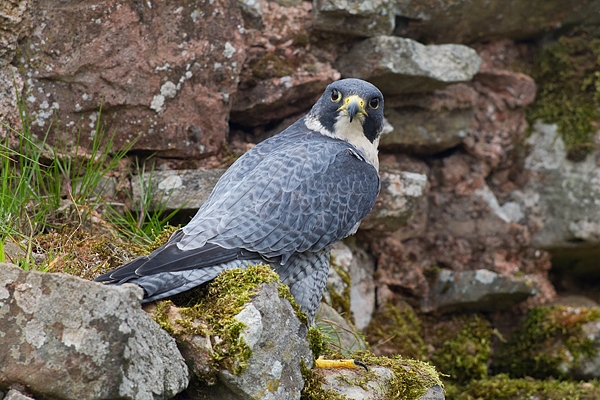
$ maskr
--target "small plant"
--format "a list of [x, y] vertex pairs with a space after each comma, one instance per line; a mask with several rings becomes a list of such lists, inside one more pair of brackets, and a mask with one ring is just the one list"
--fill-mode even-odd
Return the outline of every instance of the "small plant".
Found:
[[[30, 124], [22, 102], [19, 98], [21, 114], [22, 131], [17, 131], [3, 124], [8, 129], [8, 133], [0, 145], [0, 242], [2, 246], [0, 250], [0, 258], [5, 259], [5, 242], [8, 238], [17, 243], [24, 239], [31, 239], [34, 234], [42, 230], [47, 226], [49, 218], [59, 206], [60, 200], [60, 172], [55, 163], [45, 163], [47, 157], [46, 144], [47, 131], [43, 140], [34, 139], [29, 130]], [[31, 246], [28, 245], [23, 265], [26, 269], [31, 263]], [[13, 136], [16, 143], [10, 143]]]
[[166, 215], [165, 207], [169, 198], [168, 196], [155, 196], [153, 189], [153, 168], [147, 171], [145, 165], [140, 165], [136, 159], [135, 168], [137, 173], [131, 173], [131, 180], [132, 186], [137, 185], [139, 196], [137, 201], [131, 193], [127, 194], [129, 202], [132, 204], [131, 210], [127, 208], [121, 213], [116, 204], [107, 203], [106, 214], [108, 220], [124, 237], [137, 243], [146, 246], [153, 242], [156, 237], [161, 233], [167, 224], [181, 208], [172, 211]]
[[[1, 123], [10, 132], [0, 143], [0, 261], [7, 261], [6, 244], [8, 240], [20, 247], [19, 255], [8, 260], [17, 263], [24, 269], [38, 268], [44, 270], [52, 268], [56, 260], [72, 259], [72, 255], [61, 254], [71, 247], [55, 248], [58, 243], [71, 243], [68, 237], [64, 241], [35, 239], [53, 231], [69, 235], [73, 238], [83, 231], [90, 233], [98, 228], [105, 234], [114, 235], [118, 232], [125, 238], [134, 240], [143, 245], [148, 245], [161, 233], [167, 222], [177, 211], [164, 215], [164, 202], [153, 198], [151, 192], [152, 171], [147, 182], [145, 168], [136, 163], [138, 174], [131, 177], [135, 184], [140, 185], [141, 197], [132, 210], [117, 212], [113, 204], [108, 201], [105, 194], [110, 175], [133, 146], [134, 142], [114, 152], [114, 134], [107, 135], [101, 124], [101, 107], [99, 111], [90, 145], [84, 148], [78, 135], [74, 144], [51, 146], [46, 142], [53, 125], [51, 125], [40, 140], [32, 134], [29, 116], [22, 98], [18, 97], [21, 125], [18, 130]], [[44, 253], [44, 260], [35, 264], [33, 255], [36, 251]], [[54, 247], [47, 250], [42, 244], [52, 243]]]

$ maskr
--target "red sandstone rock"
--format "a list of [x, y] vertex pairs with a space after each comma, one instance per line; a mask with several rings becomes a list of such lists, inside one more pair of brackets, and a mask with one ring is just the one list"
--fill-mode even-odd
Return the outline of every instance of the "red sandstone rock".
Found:
[[32, 125], [35, 133], [45, 133], [55, 114], [68, 141], [80, 131], [84, 141], [94, 134], [98, 108], [102, 104], [102, 120], [108, 132], [118, 131], [116, 138], [117, 145], [139, 138], [133, 149], [158, 152], [165, 157], [196, 157], [214, 153], [225, 139], [231, 97], [236, 91], [239, 71], [246, 56], [242, 38], [243, 22], [235, 0], [208, 0], [198, 3], [180, 1], [160, 2], [108, 1], [99, 3], [87, 1], [70, 4], [52, 0], [31, 4], [31, 11], [34, 33], [20, 44], [16, 61], [27, 84], [27, 106], [34, 120]]
[[285, 7], [273, 2], [263, 0], [258, 2], [262, 12], [261, 25], [247, 28], [244, 36], [247, 53], [247, 58], [240, 76], [240, 87], [233, 101], [231, 121], [245, 127], [264, 125], [308, 110], [318, 98], [329, 83], [340, 78], [339, 72], [330, 66], [329, 61], [320, 59], [312, 52], [308, 32], [312, 19], [312, 6], [310, 2], [303, 2], [298, 6]]

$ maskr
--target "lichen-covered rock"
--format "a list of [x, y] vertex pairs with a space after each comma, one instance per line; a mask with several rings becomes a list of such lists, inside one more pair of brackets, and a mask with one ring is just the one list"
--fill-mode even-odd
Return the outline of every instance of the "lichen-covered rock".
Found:
[[173, 339], [140, 308], [141, 289], [129, 285], [108, 287], [67, 275], [23, 271], [19, 267], [8, 264], [0, 264], [0, 347], [6, 350], [0, 352], [0, 387], [5, 388], [14, 383], [24, 385], [32, 394], [45, 398], [80, 399], [168, 399], [185, 389], [188, 383], [188, 369]]
[[10, 131], [9, 127], [15, 130], [19, 130], [21, 126], [20, 116], [17, 103], [18, 95], [23, 89], [23, 80], [17, 69], [13, 66], [9, 64], [15, 55], [18, 45], [18, 41], [31, 32], [32, 27], [28, 11], [30, 3], [28, 0], [7, 0], [2, 2], [0, 9], [0, 122], [0, 137], [4, 139]]
[[361, 229], [390, 232], [394, 231], [406, 225], [414, 216], [417, 209], [424, 209], [423, 203], [427, 202], [428, 184], [428, 180], [426, 175], [418, 173], [404, 171], [400, 171], [391, 169], [387, 170], [382, 168], [380, 173], [381, 185], [381, 190], [374, 207], [370, 214], [361, 222]]
[[[177, 307], [169, 301], [158, 303], [155, 309], [149, 310], [157, 321], [175, 337], [180, 348], [195, 375], [203, 383], [202, 394], [206, 399], [246, 399], [250, 398], [279, 399], [298, 399], [304, 383], [301, 372], [301, 364], [311, 367], [313, 359], [307, 338], [308, 327], [299, 318], [298, 310], [288, 288], [280, 283], [279, 276], [267, 266], [252, 266], [245, 270], [239, 269], [226, 271], [209, 284], [207, 291], [193, 301], [194, 305], [186, 307]], [[184, 295], [186, 305], [191, 299]], [[216, 389], [211, 389], [216, 382]]]
[[[14, 136], [14, 133], [22, 128], [18, 102], [19, 98], [19, 93], [23, 90], [24, 83], [16, 68], [10, 65], [2, 66], [0, 61], [0, 121], [3, 121], [0, 125], [0, 137], [3, 138]], [[11, 138], [9, 142], [12, 145], [19, 142]]]
[[247, 325], [240, 335], [252, 351], [252, 356], [248, 361], [248, 367], [241, 374], [234, 374], [227, 370], [222, 370], [219, 374], [219, 379], [235, 393], [239, 394], [241, 399], [250, 398], [259, 398], [267, 400], [288, 399], [300, 399], [300, 394], [304, 384], [300, 367], [301, 363], [311, 366], [313, 358], [306, 338], [307, 328], [297, 317], [294, 310], [287, 299], [279, 297], [277, 284], [265, 285], [235, 319]]
[[600, 353], [599, 349], [600, 337], [600, 308], [554, 306], [532, 308], [518, 330], [514, 332], [509, 341], [503, 344], [499, 352], [494, 355], [494, 370], [507, 373], [515, 378], [527, 376], [542, 379], [550, 377], [559, 378], [590, 379], [598, 378], [600, 374]]
[[394, 2], [389, 0], [350, 1], [346, 0], [313, 0], [313, 6], [314, 18], [313, 23], [315, 29], [325, 31], [345, 34], [345, 35], [369, 37], [381, 35], [391, 35], [395, 26], [395, 17], [393, 7]]
[[137, 138], [134, 149], [160, 153], [167, 157], [192, 157], [205, 156], [218, 150], [225, 139], [231, 97], [237, 88], [239, 74], [245, 57], [245, 49], [242, 37], [243, 25], [241, 13], [236, 0], [210, 0], [196, 2], [176, 1], [154, 3], [112, 0], [99, 3], [92, 1], [71, 2], [55, 1], [31, 1], [31, 20], [36, 32], [20, 41], [14, 62], [27, 84], [26, 92], [27, 106], [32, 119], [31, 130], [42, 137], [55, 117], [61, 126], [60, 134], [73, 139], [81, 131], [81, 143], [85, 144], [95, 133], [99, 106], [103, 109], [102, 122], [108, 132], [118, 131], [115, 140], [117, 147]]
[[[225, 171], [224, 169], [198, 169], [196, 170], [178, 170], [154, 171], [150, 174], [144, 174], [144, 176], [135, 176], [132, 184], [133, 194], [133, 198], [136, 203], [141, 201], [142, 196], [147, 194], [142, 190], [150, 184], [150, 191], [155, 202], [150, 205], [155, 207], [161, 205], [164, 210], [174, 210], [178, 209], [184, 211], [194, 212], [199, 209], [208, 197], [216, 184]], [[143, 180], [139, 185], [134, 179], [138, 179]]]
[[[340, 78], [339, 72], [327, 64], [317, 62], [305, 67], [310, 70], [290, 70], [286, 75], [258, 81], [250, 88], [242, 88], [236, 96], [231, 113], [231, 121], [242, 126], [251, 127], [264, 124], [296, 114], [307, 111], [320, 96], [328, 84]], [[278, 63], [278, 57], [271, 55], [266, 55], [265, 65], [261, 68], [267, 68], [270, 63]]]
[[474, 114], [473, 109], [436, 112], [425, 110], [395, 110], [386, 111], [386, 120], [394, 127], [393, 131], [381, 138], [380, 145], [381, 150], [398, 150], [414, 154], [435, 154], [459, 145], [468, 134]]
[[438, 273], [436, 283], [431, 289], [430, 296], [422, 301], [422, 310], [429, 311], [449, 312], [454, 311], [480, 311], [491, 312], [505, 309], [526, 299], [536, 293], [536, 288], [531, 280], [503, 276], [488, 270], [481, 269], [474, 271], [456, 271], [442, 270]]
[[589, 154], [584, 160], [577, 162], [567, 159], [567, 151], [555, 124], [544, 124], [537, 121], [531, 135], [527, 140], [531, 151], [525, 160], [525, 166], [531, 173], [527, 184], [521, 189], [513, 191], [508, 199], [515, 203], [515, 207], [522, 219], [530, 220], [539, 228], [530, 241], [534, 247], [553, 250], [560, 259], [562, 265], [568, 266], [569, 274], [584, 275], [589, 273], [596, 274], [600, 240], [600, 205], [597, 200], [600, 196], [600, 168], [597, 163], [595, 154]]
[[2, 397], [1, 392], [0, 393], [0, 400], [37, 400], [32, 397], [26, 395], [17, 390], [13, 389], [9, 390], [5, 397]]
[[331, 262], [328, 279], [327, 290], [324, 296], [335, 310], [343, 314], [344, 318], [352, 322], [360, 330], [364, 329], [370, 322], [375, 306], [375, 285], [373, 277], [375, 270], [375, 262], [369, 254], [350, 240], [334, 244], [331, 253]]
[[2, 3], [0, 10], [0, 70], [8, 64], [11, 60], [18, 46], [18, 41], [32, 29], [30, 18], [28, 11], [31, 2], [27, 0], [7, 0]]
[[470, 81], [477, 72], [481, 64], [481, 59], [473, 49], [463, 45], [424, 45], [411, 39], [389, 36], [377, 36], [363, 41], [355, 45], [348, 53], [341, 56], [336, 65], [343, 76], [361, 78], [369, 81], [380, 88], [384, 95], [390, 95], [403, 93], [426, 92], [445, 87], [449, 84]]

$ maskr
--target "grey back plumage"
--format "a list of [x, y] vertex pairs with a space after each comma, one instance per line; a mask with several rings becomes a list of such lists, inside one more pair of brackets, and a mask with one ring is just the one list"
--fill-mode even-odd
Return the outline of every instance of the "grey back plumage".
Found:
[[352, 233], [353, 228], [372, 208], [379, 190], [379, 181], [376, 169], [364, 161], [359, 151], [346, 142], [308, 131], [301, 120], [282, 133], [258, 145], [239, 159], [223, 176], [206, 202], [188, 225], [183, 228], [184, 236], [180, 241], [179, 249], [190, 250], [212, 243], [228, 248], [243, 248], [260, 254], [269, 259], [278, 259], [283, 265], [295, 252], [318, 251], [337, 242]]

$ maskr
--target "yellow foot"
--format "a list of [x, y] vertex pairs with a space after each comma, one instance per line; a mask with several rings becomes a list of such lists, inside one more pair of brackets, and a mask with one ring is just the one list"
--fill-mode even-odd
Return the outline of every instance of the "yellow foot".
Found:
[[356, 369], [360, 367], [364, 368], [368, 371], [367, 365], [360, 361], [356, 360], [349, 359], [341, 360], [329, 360], [322, 358], [324, 357], [319, 357], [315, 362], [315, 368], [347, 368]]

